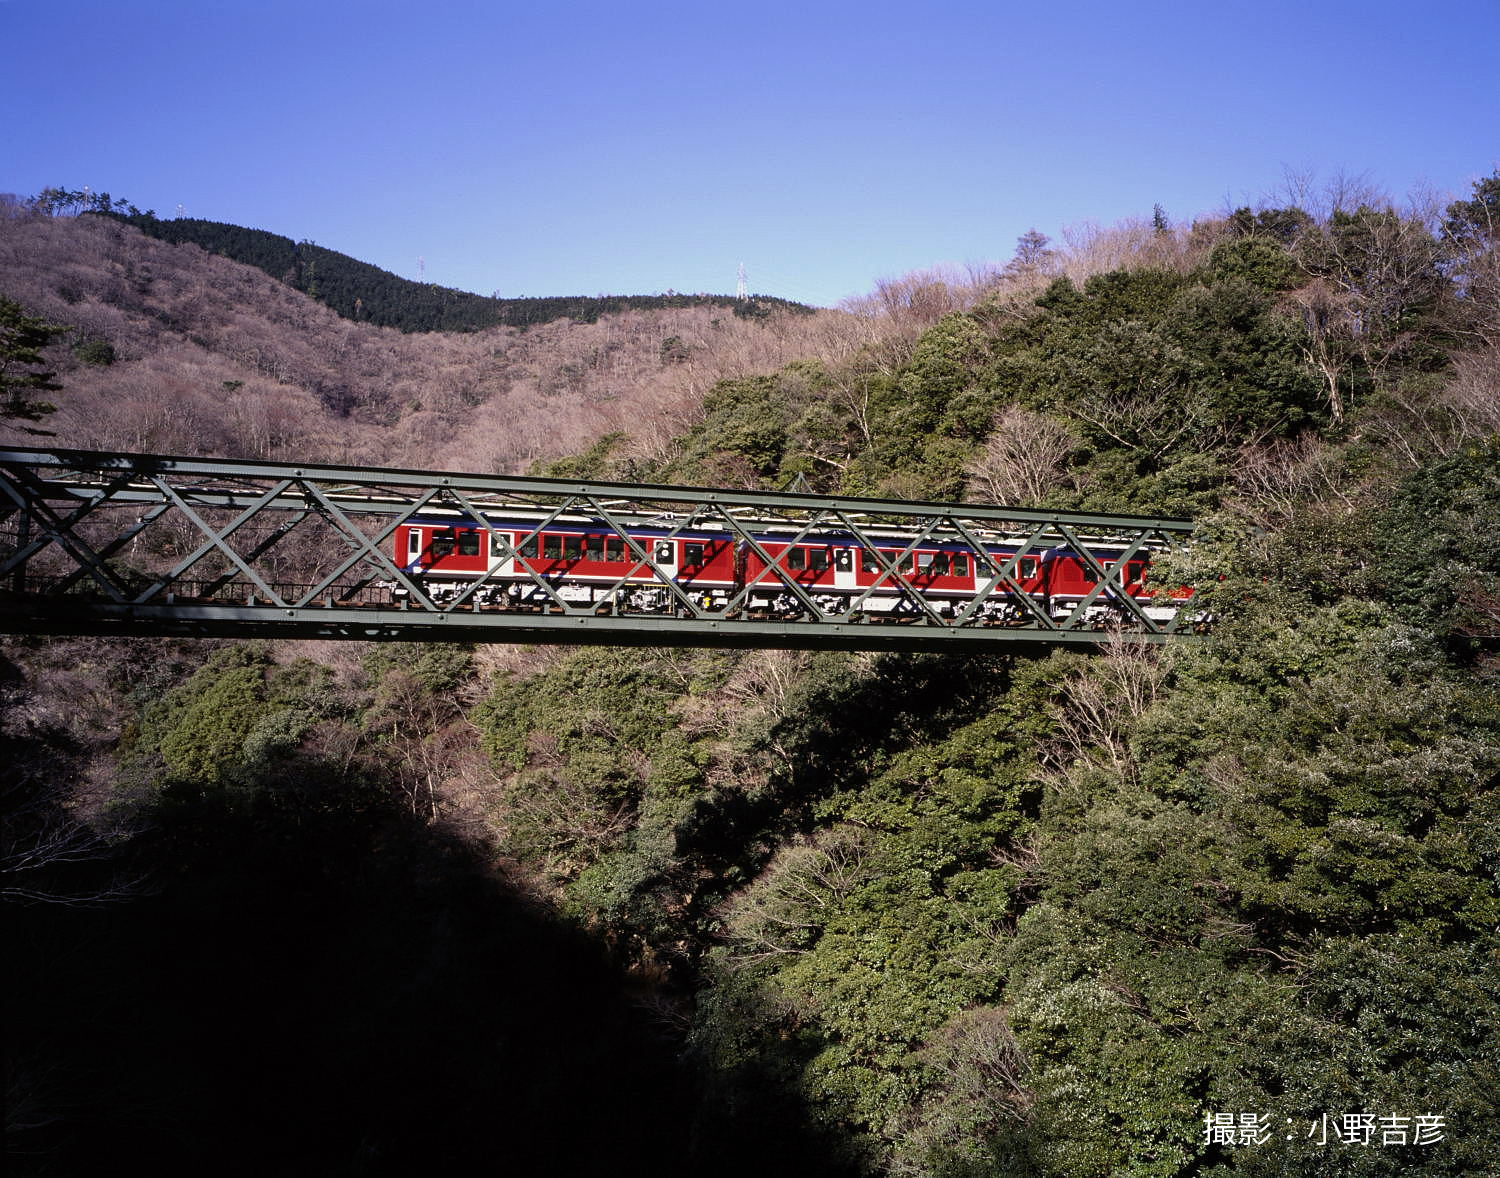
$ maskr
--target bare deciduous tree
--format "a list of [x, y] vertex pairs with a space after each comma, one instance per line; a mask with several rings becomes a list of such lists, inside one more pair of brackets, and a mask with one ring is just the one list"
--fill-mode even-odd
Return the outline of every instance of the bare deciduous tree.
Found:
[[1261, 526], [1270, 526], [1287, 520], [1301, 503], [1317, 498], [1353, 506], [1354, 494], [1337, 463], [1339, 459], [1312, 434], [1302, 434], [1292, 439], [1244, 446], [1236, 455], [1232, 476], [1241, 493], [1238, 500], [1241, 510], [1253, 510], [1254, 522]]
[[1027, 1059], [1013, 1033], [1006, 1010], [991, 1006], [977, 1006], [960, 1011], [930, 1038], [919, 1054], [933, 1081], [898, 1119], [899, 1132], [911, 1143], [911, 1157], [898, 1158], [891, 1172], [907, 1178], [928, 1178], [934, 1171], [917, 1159], [941, 1158], [958, 1173], [990, 1173], [995, 1160], [985, 1147], [985, 1139], [1006, 1123], [1025, 1122], [1037, 1098], [1028, 1084], [1030, 1070]]
[[976, 1007], [956, 1014], [936, 1035], [934, 1045], [945, 1049], [934, 1053], [929, 1047], [929, 1056], [945, 1075], [947, 1091], [982, 1100], [994, 1100], [1018, 1114], [1024, 1114], [1034, 1102], [1035, 1096], [1026, 1085], [1027, 1063], [1004, 1011], [994, 1007]]
[[783, 847], [752, 886], [731, 902], [724, 916], [735, 960], [741, 964], [807, 952], [818, 930], [827, 922], [850, 892], [874, 877], [863, 830], [845, 825]]
[[1080, 286], [1094, 275], [1122, 269], [1151, 268], [1185, 274], [1202, 265], [1212, 244], [1210, 237], [1192, 232], [1191, 227], [1158, 227], [1150, 218], [1131, 218], [1106, 228], [1090, 221], [1064, 227], [1062, 235], [1067, 247], [1056, 260], [1054, 267]]
[[1046, 415], [1011, 404], [994, 417], [990, 435], [967, 469], [969, 493], [982, 501], [1013, 506], [1029, 507], [1041, 503], [1054, 489], [1068, 484], [1068, 460], [1081, 441], [1066, 424]]
[[108, 842], [87, 824], [69, 815], [64, 806], [30, 774], [25, 780], [11, 782], [4, 798], [5, 819], [0, 825], [0, 898], [9, 903], [41, 903], [72, 907], [100, 907], [141, 895], [145, 890], [144, 881], [112, 871], [104, 880], [81, 887], [58, 883], [71, 874], [71, 869], [86, 863], [110, 863], [114, 854]]
[[1347, 298], [1328, 284], [1319, 280], [1313, 280], [1287, 295], [1289, 302], [1300, 311], [1307, 333], [1306, 341], [1302, 346], [1303, 359], [1321, 375], [1332, 421], [1341, 423], [1345, 415], [1344, 376], [1351, 360], [1344, 336], [1349, 320]]
[[1288, 297], [1301, 312], [1309, 334], [1305, 357], [1323, 375], [1331, 415], [1336, 423], [1343, 420], [1347, 406], [1343, 376], [1352, 361], [1359, 360], [1380, 388], [1391, 363], [1405, 352], [1414, 337], [1410, 317], [1437, 300], [1445, 288], [1438, 266], [1438, 244], [1428, 226], [1430, 215], [1417, 208], [1399, 211], [1387, 201], [1362, 191], [1360, 203], [1350, 206], [1351, 194], [1342, 192], [1329, 197], [1332, 208], [1327, 218], [1305, 227], [1294, 244], [1293, 255], [1312, 279]]
[[365, 728], [375, 742], [370, 752], [378, 764], [395, 770], [396, 784], [410, 812], [433, 822], [439, 814], [445, 780], [454, 767], [462, 751], [478, 744], [474, 729], [463, 718], [458, 700], [431, 690], [418, 676], [396, 668], [383, 675], [373, 705], [365, 718]]
[[1059, 717], [1058, 742], [1052, 757], [1059, 765], [1083, 764], [1101, 768], [1117, 776], [1127, 776], [1134, 771], [1135, 760], [1127, 742], [1130, 725], [1156, 701], [1166, 675], [1158, 648], [1148, 643], [1139, 635], [1116, 631], [1107, 636], [1099, 657], [1068, 680], [1066, 704]]
[[1459, 436], [1464, 442], [1500, 432], [1500, 339], [1493, 344], [1458, 357], [1454, 365], [1454, 376], [1442, 399], [1454, 416]]

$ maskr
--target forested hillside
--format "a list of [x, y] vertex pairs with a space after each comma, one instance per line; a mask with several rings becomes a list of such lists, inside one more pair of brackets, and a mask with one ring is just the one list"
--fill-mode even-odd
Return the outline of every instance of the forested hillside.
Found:
[[751, 319], [696, 306], [607, 313], [586, 324], [561, 319], [534, 327], [415, 335], [347, 320], [285, 284], [191, 245], [171, 246], [114, 219], [97, 216], [51, 217], [14, 202], [0, 219], [0, 294], [20, 302], [28, 314], [65, 328], [47, 359], [69, 390], [47, 427], [77, 445], [177, 453], [318, 459], [423, 466], [462, 464], [475, 469], [515, 472], [630, 426], [642, 452], [666, 444], [690, 421], [705, 390], [724, 375], [779, 365], [802, 354], [842, 354], [859, 345], [850, 327], [831, 315], [777, 314]]
[[174, 243], [191, 243], [213, 253], [254, 266], [329, 307], [343, 318], [396, 328], [404, 332], [471, 331], [499, 326], [528, 327], [563, 319], [592, 324], [602, 316], [632, 310], [711, 308], [745, 318], [763, 317], [776, 310], [810, 313], [809, 307], [762, 295], [746, 301], [723, 295], [691, 294], [506, 298], [485, 296], [403, 278], [333, 250], [259, 230], [187, 218], [161, 220], [142, 213], [123, 218], [150, 236]]
[[206, 251], [254, 267], [328, 307], [343, 318], [411, 332], [466, 332], [501, 326], [524, 328], [564, 319], [586, 324], [619, 312], [703, 308], [751, 319], [763, 319], [776, 312], [811, 314], [811, 307], [761, 294], [746, 299], [708, 294], [615, 295], [508, 298], [481, 295], [404, 278], [334, 250], [264, 230], [186, 217], [163, 219], [102, 193], [72, 192], [58, 188], [45, 190], [31, 204], [49, 213], [76, 212], [115, 218], [165, 242], [196, 245]]
[[[931, 1176], [1500, 1174], [1500, 263], [1500, 173], [1430, 210], [1351, 192], [1172, 226], [1162, 216], [1057, 246], [1029, 234], [1011, 264], [990, 274], [893, 280], [841, 313], [705, 325], [687, 308], [639, 369], [614, 418], [527, 386], [415, 410], [358, 375], [344, 417], [360, 457], [425, 421], [431, 438], [475, 420], [496, 400], [559, 424], [520, 457], [549, 471], [768, 488], [795, 476], [838, 491], [1194, 516], [1199, 542], [1162, 580], [1194, 584], [1213, 635], [1163, 650], [1114, 635], [1100, 651], [963, 657], [332, 644], [11, 641], [1, 662], [15, 937], [12, 1150], [25, 1173], [83, 1173], [125, 1149], [172, 1171], [404, 1174], [499, 1166], [523, 1171]], [[110, 396], [110, 373], [192, 347], [209, 384], [243, 379], [215, 418], [187, 378], [174, 387], [209, 429], [247, 393], [319, 398], [305, 370], [221, 378], [247, 333], [179, 293], [202, 266], [281, 310], [258, 355], [289, 357], [330, 313], [260, 275], [97, 218], [24, 218], [3, 222], [0, 292], [75, 332], [49, 353], [64, 385], [50, 429], [81, 443]], [[488, 388], [504, 355], [538, 331], [443, 340], [451, 387]], [[423, 339], [345, 323], [349, 347], [316, 380], [359, 374], [363, 355], [414, 356]], [[79, 353], [93, 339], [114, 346], [110, 366]], [[289, 432], [260, 452], [324, 435]]]

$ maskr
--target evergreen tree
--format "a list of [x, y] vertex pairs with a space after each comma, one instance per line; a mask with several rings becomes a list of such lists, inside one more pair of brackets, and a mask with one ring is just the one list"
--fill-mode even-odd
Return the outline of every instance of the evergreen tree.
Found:
[[42, 351], [66, 328], [26, 314], [22, 305], [0, 295], [0, 418], [14, 418], [34, 422], [56, 410], [50, 402], [34, 399], [36, 394], [61, 390], [62, 386], [55, 381], [55, 373], [46, 369]]

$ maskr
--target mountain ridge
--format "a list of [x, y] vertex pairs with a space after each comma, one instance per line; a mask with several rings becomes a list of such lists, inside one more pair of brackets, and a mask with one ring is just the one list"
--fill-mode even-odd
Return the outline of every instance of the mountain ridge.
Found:
[[585, 323], [596, 322], [600, 315], [630, 310], [721, 306], [740, 318], [762, 318], [775, 310], [811, 314], [813, 307], [760, 293], [742, 298], [728, 295], [698, 294], [497, 297], [407, 279], [342, 252], [265, 230], [195, 218], [160, 219], [150, 212], [109, 210], [92, 211], [135, 226], [147, 235], [174, 244], [194, 244], [208, 251], [252, 266], [323, 303], [343, 318], [396, 328], [404, 332], [469, 332], [497, 326], [524, 328], [562, 319]]

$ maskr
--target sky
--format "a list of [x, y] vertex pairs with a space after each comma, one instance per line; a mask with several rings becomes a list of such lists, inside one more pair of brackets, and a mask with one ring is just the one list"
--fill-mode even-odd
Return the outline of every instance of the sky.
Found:
[[1419, 187], [1461, 196], [1500, 165], [1500, 0], [1257, 0], [890, 3], [886, 0], [731, 3], [410, 0], [0, 0], [1, 93], [8, 115], [0, 132], [0, 190], [28, 197], [48, 186], [111, 192], [145, 209], [261, 228], [341, 251], [409, 278], [500, 296], [733, 292], [741, 263], [751, 290], [826, 306], [870, 291], [878, 280], [930, 267], [1004, 261], [1032, 227], [1059, 241], [1067, 227], [1151, 216], [1154, 205], [1179, 222], [1277, 198], [1290, 176], [1361, 176], [1398, 200]]

